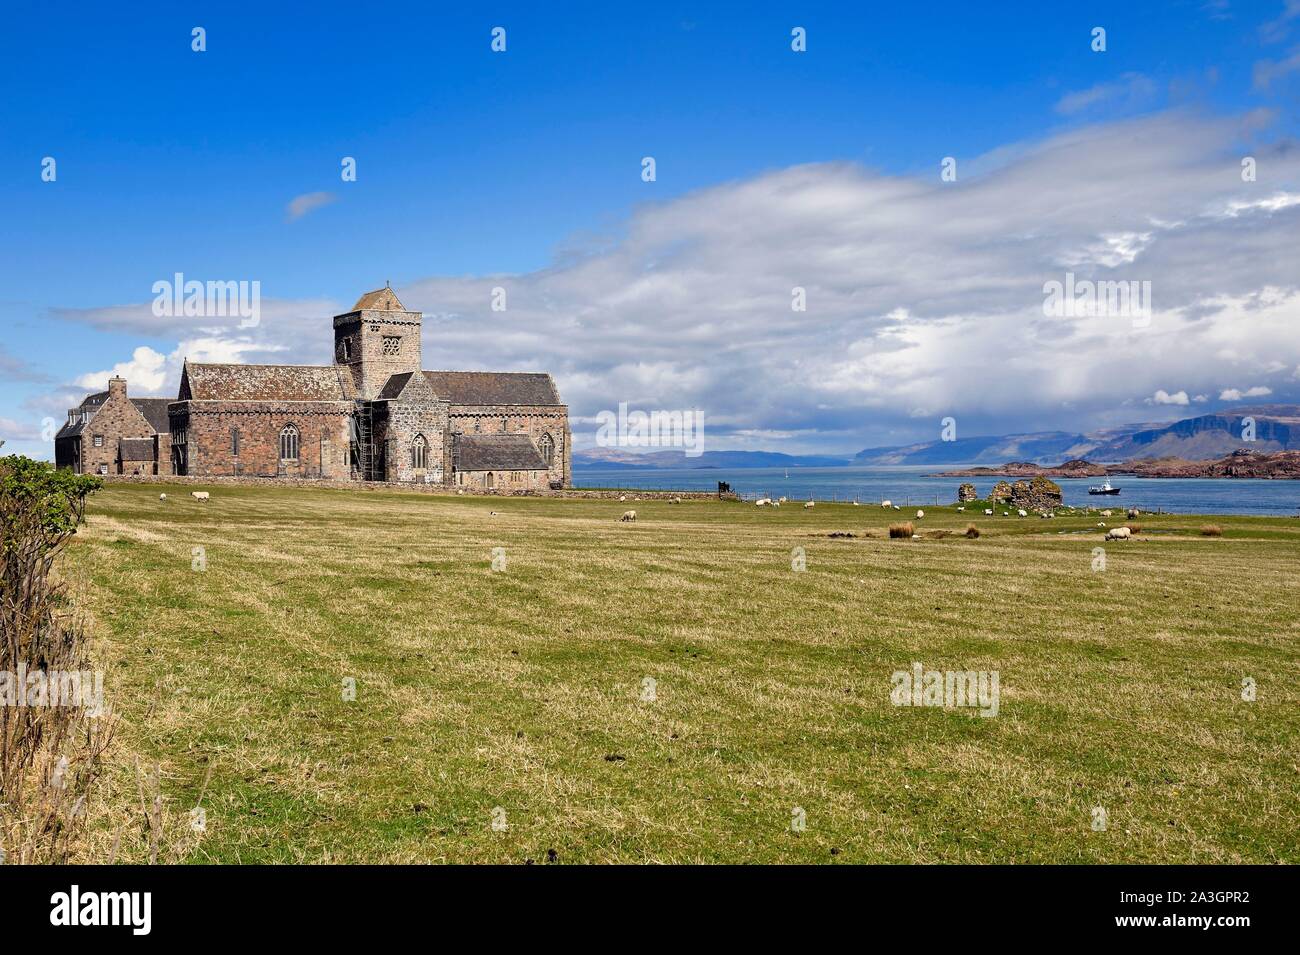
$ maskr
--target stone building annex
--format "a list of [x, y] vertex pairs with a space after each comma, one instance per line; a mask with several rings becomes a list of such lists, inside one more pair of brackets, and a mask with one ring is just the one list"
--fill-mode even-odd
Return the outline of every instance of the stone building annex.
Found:
[[216, 364], [185, 361], [177, 398], [129, 398], [125, 379], [111, 378], [107, 391], [91, 395], [73, 410], [55, 438], [56, 465], [84, 473], [357, 480], [431, 483], [477, 490], [524, 491], [568, 487], [572, 481], [568, 413], [549, 374], [441, 371], [422, 370], [422, 313], [406, 310], [390, 287], [364, 294], [351, 311], [334, 317], [334, 364], [317, 366]]

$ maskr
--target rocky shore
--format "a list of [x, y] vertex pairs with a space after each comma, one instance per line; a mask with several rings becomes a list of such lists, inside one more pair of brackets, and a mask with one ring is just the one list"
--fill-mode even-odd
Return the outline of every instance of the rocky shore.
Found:
[[1300, 479], [1300, 451], [1257, 452], [1246, 449], [1239, 449], [1231, 454], [1217, 460], [1193, 461], [1176, 458], [1146, 459], [1108, 467], [1106, 473], [1155, 478], [1215, 478]]

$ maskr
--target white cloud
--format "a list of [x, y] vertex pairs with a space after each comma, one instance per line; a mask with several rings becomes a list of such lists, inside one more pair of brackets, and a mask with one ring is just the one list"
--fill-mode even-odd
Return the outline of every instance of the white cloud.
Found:
[[1189, 398], [1187, 392], [1181, 390], [1175, 393], [1171, 394], [1162, 389], [1157, 391], [1148, 399], [1148, 403], [1163, 405], [1175, 405], [1184, 406], [1189, 404]]
[[1157, 90], [1156, 85], [1151, 79], [1140, 73], [1130, 72], [1122, 75], [1118, 80], [1097, 84], [1087, 89], [1066, 94], [1055, 104], [1055, 110], [1064, 115], [1079, 113], [1101, 103], [1119, 103], [1126, 106], [1135, 106], [1151, 100]]
[[76, 384], [93, 391], [105, 390], [109, 378], [118, 376], [126, 379], [131, 393], [136, 395], [157, 393], [166, 382], [166, 356], [144, 345], [135, 349], [130, 360], [116, 364], [110, 370], [87, 373], [76, 379]]
[[1272, 394], [1272, 389], [1265, 386], [1254, 386], [1243, 391], [1236, 389], [1226, 389], [1222, 391], [1219, 397], [1220, 401], [1236, 401], [1245, 398], [1262, 397]]
[[326, 191], [320, 191], [299, 195], [292, 199], [287, 205], [285, 211], [287, 221], [292, 222], [301, 218], [311, 212], [337, 201], [337, 195]]

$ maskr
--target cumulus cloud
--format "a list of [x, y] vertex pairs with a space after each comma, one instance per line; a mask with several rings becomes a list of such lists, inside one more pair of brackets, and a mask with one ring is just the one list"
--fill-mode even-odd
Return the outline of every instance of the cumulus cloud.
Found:
[[338, 198], [333, 192], [319, 191], [300, 195], [292, 199], [286, 206], [286, 221], [293, 222], [316, 210], [332, 203]]
[[87, 373], [76, 379], [76, 384], [91, 390], [103, 390], [111, 377], [118, 376], [127, 380], [134, 393], [153, 394], [163, 387], [166, 380], [166, 356], [147, 346], [139, 346], [134, 351], [130, 360], [118, 363], [108, 370]]
[[[589, 440], [596, 414], [626, 400], [634, 409], [703, 409], [714, 447], [770, 447], [771, 435], [783, 435], [781, 450], [846, 450], [937, 435], [941, 416], [956, 416], [965, 435], [1123, 423], [1173, 379], [1189, 394], [1218, 393], [1225, 378], [1275, 382], [1267, 368], [1300, 366], [1300, 281], [1292, 264], [1300, 206], [1290, 198], [1300, 177], [1300, 151], [1253, 142], [1260, 181], [1243, 184], [1238, 173], [1245, 119], [1174, 112], [1063, 132], [1042, 142], [1014, 143], [965, 164], [956, 183], [888, 175], [849, 163], [803, 164], [637, 208], [614, 237], [570, 246], [546, 269], [520, 274], [428, 278], [396, 290], [407, 306], [425, 311], [424, 367], [551, 371], [570, 405], [578, 441]], [[260, 326], [152, 316], [148, 304], [61, 314], [99, 328], [136, 331], [180, 342], [167, 367], [200, 348], [250, 361], [330, 361], [330, 316], [351, 303], [264, 298]], [[1149, 321], [1117, 315], [1044, 315], [1044, 283], [1078, 280], [1152, 283]], [[507, 310], [491, 309], [495, 287], [506, 289]], [[794, 311], [795, 289], [805, 290], [806, 311]]]
[[1220, 401], [1237, 401], [1246, 398], [1262, 397], [1272, 394], [1272, 389], [1265, 386], [1254, 386], [1243, 391], [1236, 389], [1226, 389], [1222, 391], [1219, 397]]
[[1171, 394], [1162, 389], [1156, 391], [1148, 400], [1149, 403], [1162, 405], [1177, 405], [1184, 406], [1189, 404], [1189, 398], [1186, 391], [1181, 391]]

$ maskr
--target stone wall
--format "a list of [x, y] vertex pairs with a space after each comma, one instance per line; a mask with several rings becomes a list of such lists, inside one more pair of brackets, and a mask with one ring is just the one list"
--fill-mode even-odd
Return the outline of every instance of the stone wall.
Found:
[[[184, 428], [188, 475], [200, 477], [229, 476], [284, 477], [346, 479], [350, 472], [348, 459], [349, 441], [348, 421], [353, 409], [352, 402], [324, 402], [186, 401], [172, 405], [172, 442], [176, 443], [178, 431]], [[289, 423], [297, 427], [299, 436], [299, 456], [297, 462], [280, 462], [280, 432]], [[238, 455], [235, 451], [235, 432], [238, 431]]]
[[[572, 488], [560, 490], [541, 489], [534, 491], [495, 492], [487, 495], [468, 489], [441, 485], [409, 484], [389, 482], [370, 482], [330, 479], [302, 479], [217, 476], [138, 476], [109, 474], [105, 479], [108, 483], [173, 485], [198, 488], [227, 487], [279, 487], [286, 488], [309, 487], [343, 490], [429, 493], [447, 496], [518, 496], [575, 499], [619, 500], [624, 497], [628, 503], [644, 501], [662, 501], [676, 498], [683, 500], [718, 500], [717, 492], [611, 489], [590, 489]], [[731, 502], [740, 500], [734, 492], [728, 492], [720, 498]]]

